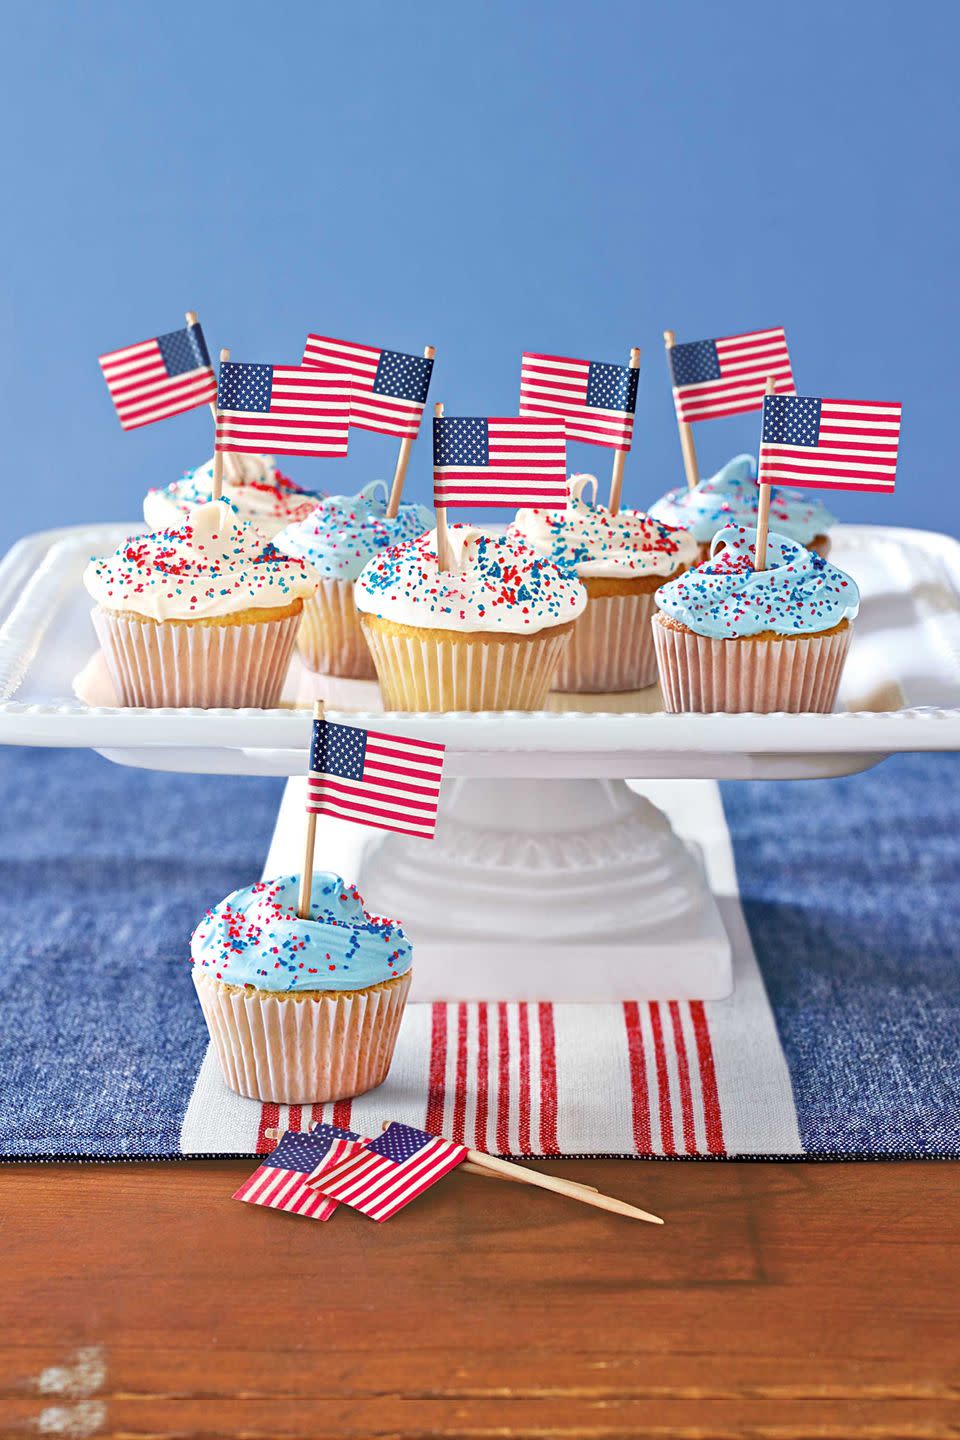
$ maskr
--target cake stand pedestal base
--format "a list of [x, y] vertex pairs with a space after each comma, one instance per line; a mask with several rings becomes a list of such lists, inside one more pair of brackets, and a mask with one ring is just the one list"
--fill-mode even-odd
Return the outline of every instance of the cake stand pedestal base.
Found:
[[[650, 999], [718, 999], [732, 992], [731, 948], [695, 846], [680, 839], [662, 810], [622, 780], [450, 780], [444, 783], [435, 841], [427, 842], [318, 817], [314, 869], [334, 871], [358, 885], [368, 911], [399, 918], [415, 947], [412, 1001], [502, 1000], [603, 1002]], [[298, 872], [302, 861], [306, 781], [298, 777], [288, 781], [264, 875]]]

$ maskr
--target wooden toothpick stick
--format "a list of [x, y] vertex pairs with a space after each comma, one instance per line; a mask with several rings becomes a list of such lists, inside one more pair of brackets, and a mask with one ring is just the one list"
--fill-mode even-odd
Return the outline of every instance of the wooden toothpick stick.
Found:
[[[770, 496], [771, 488], [770, 484], [759, 484], [758, 513], [754, 563], [755, 571], [761, 571], [766, 569], [768, 535], [769, 531]], [[765, 395], [776, 394], [776, 380], [772, 377], [768, 377], [765, 384]]]
[[[300, 919], [307, 920], [311, 919], [312, 878], [314, 858], [316, 823], [316, 813], [309, 811], [306, 818], [305, 840], [298, 908], [297, 914]], [[324, 700], [315, 700], [313, 708], [313, 722], [324, 720]]]
[[[618, 449], [615, 453], [612, 470], [609, 509], [611, 515], [616, 515], [619, 511], [621, 500], [626, 451]], [[639, 369], [640, 361], [640, 350], [634, 346], [630, 351], [629, 368], [635, 370]]]
[[[226, 466], [231, 479], [236, 480], [237, 476], [237, 467], [233, 455], [225, 456]], [[216, 467], [216, 429], [218, 415], [216, 401], [209, 401], [209, 409], [215, 426], [215, 458], [214, 463]], [[198, 312], [186, 311], [185, 318], [188, 326], [198, 324]], [[211, 498], [220, 498], [219, 494]]]
[[[402, 439], [386, 513], [387, 518], [396, 518], [399, 509], [405, 478], [414, 441], [409, 437]], [[436, 350], [431, 344], [424, 347], [424, 358], [430, 360], [435, 358]]]
[[642, 1210], [616, 1198], [597, 1192], [588, 1191], [574, 1183], [557, 1177], [526, 1169], [511, 1162], [473, 1150], [468, 1150], [468, 1161], [482, 1169], [566, 1196], [588, 1205], [616, 1214], [658, 1225], [664, 1224], [662, 1218]]
[[[450, 571], [454, 568], [447, 527], [446, 508], [435, 504], [438, 568], [442, 570]], [[434, 417], [438, 419], [443, 417], [444, 411], [444, 405], [438, 401], [434, 406]]]
[[[690, 489], [694, 488], [699, 482], [698, 462], [692, 429], [689, 424], [680, 420], [678, 415], [677, 423], [687, 482]], [[666, 329], [663, 333], [666, 351], [672, 350], [676, 342], [674, 332]], [[672, 368], [671, 370], [671, 386], [672, 384]]]
[[[216, 432], [215, 435], [215, 444], [212, 495], [212, 500], [220, 500], [222, 496], [223, 468], [224, 464], [224, 453], [216, 443]], [[220, 353], [221, 364], [230, 360], [230, 349], [222, 348]], [[216, 407], [214, 407], [215, 426], [217, 421], [217, 414]]]

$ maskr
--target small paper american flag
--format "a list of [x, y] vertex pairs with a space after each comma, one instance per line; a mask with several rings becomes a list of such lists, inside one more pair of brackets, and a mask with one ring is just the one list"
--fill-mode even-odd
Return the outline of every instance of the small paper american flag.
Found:
[[893, 491], [895, 484], [902, 407], [899, 403], [790, 396], [768, 396], [764, 402], [758, 477], [759, 484], [783, 484], [814, 488], [846, 488], [867, 491]]
[[566, 469], [566, 437], [564, 421], [523, 416], [519, 417], [465, 417], [435, 418], [433, 422], [434, 493], [435, 505], [440, 508], [514, 507], [565, 508], [568, 500]]
[[347, 454], [350, 408], [350, 387], [343, 376], [307, 367], [227, 362], [221, 363], [217, 403], [216, 449], [223, 452], [296, 454], [340, 459]]
[[304, 366], [339, 369], [349, 377], [352, 394], [351, 423], [355, 427], [402, 438], [416, 439], [428, 394], [434, 363], [432, 358], [385, 350], [310, 333], [307, 339], [303, 357]]
[[777, 393], [795, 393], [795, 387], [785, 333], [782, 327], [716, 339], [675, 345], [667, 351], [673, 380], [673, 393], [678, 421], [687, 423], [760, 409], [764, 399], [766, 379], [774, 377]]
[[522, 356], [520, 402], [520, 414], [559, 418], [566, 422], [566, 440], [577, 440], [626, 451], [631, 448], [639, 371], [626, 365], [610, 364], [525, 352]]
[[337, 1208], [337, 1202], [326, 1197], [308, 1183], [309, 1177], [326, 1163], [336, 1166], [345, 1158], [354, 1153], [354, 1144], [362, 1139], [355, 1132], [321, 1124], [308, 1133], [287, 1131], [273, 1151], [234, 1195], [234, 1199], [322, 1221], [328, 1220]]
[[217, 384], [201, 326], [196, 324], [99, 356], [99, 361], [122, 427], [127, 431], [211, 402], [216, 398]]
[[379, 1223], [387, 1220], [441, 1179], [467, 1157], [468, 1152], [465, 1146], [398, 1122], [392, 1122], [381, 1136], [362, 1147], [340, 1165], [330, 1168], [325, 1166], [314, 1182], [329, 1199], [343, 1202]]
[[427, 839], [434, 838], [445, 745], [314, 719], [308, 779], [307, 813], [324, 813], [359, 824]]

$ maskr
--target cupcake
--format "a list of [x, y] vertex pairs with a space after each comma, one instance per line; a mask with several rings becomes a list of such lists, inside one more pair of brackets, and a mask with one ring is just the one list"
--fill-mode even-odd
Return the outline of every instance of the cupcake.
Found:
[[[687, 529], [699, 544], [701, 561], [709, 558], [711, 541], [717, 532], [730, 526], [756, 527], [759, 502], [756, 463], [753, 456], [744, 454], [734, 458], [712, 477], [702, 480], [693, 488], [679, 487], [670, 491], [650, 507], [650, 515], [665, 523]], [[829, 531], [836, 521], [830, 512], [807, 492], [789, 487], [771, 487], [769, 524], [771, 529], [827, 558], [830, 547]]]
[[89, 561], [83, 583], [96, 602], [92, 620], [122, 706], [271, 706], [277, 703], [293, 649], [305, 599], [315, 591], [318, 580], [306, 562], [281, 554], [237, 514], [231, 502], [223, 500], [194, 507], [183, 526], [129, 538], [109, 557]]
[[278, 548], [311, 564], [321, 579], [315, 595], [306, 601], [298, 639], [300, 650], [310, 667], [318, 672], [361, 679], [376, 679], [376, 673], [354, 603], [354, 583], [365, 565], [382, 550], [419, 536], [434, 525], [433, 512], [418, 504], [402, 503], [396, 517], [387, 517], [387, 487], [383, 481], [374, 481], [354, 496], [332, 496], [324, 498], [305, 516], [275, 537]]
[[[265, 538], [271, 539], [286, 526], [308, 515], [321, 497], [318, 493], [306, 491], [278, 470], [272, 456], [236, 453], [226, 457], [223, 477], [222, 494], [234, 503], [241, 518], [255, 525]], [[163, 488], [149, 490], [144, 498], [143, 513], [148, 527], [155, 531], [180, 527], [189, 519], [194, 508], [211, 500], [214, 462], [211, 458], [205, 465], [186, 472], [182, 478]]]
[[227, 1086], [245, 1097], [282, 1104], [312, 1104], [355, 1096], [381, 1084], [388, 1073], [411, 980], [412, 947], [396, 922], [368, 914], [358, 891], [331, 872], [314, 873], [310, 919], [297, 916], [299, 876], [285, 876], [235, 890], [205, 916], [191, 936], [192, 978]]
[[469, 525], [455, 524], [448, 531], [453, 569], [438, 569], [436, 531], [377, 555], [362, 571], [356, 583], [356, 604], [378, 674], [385, 708], [392, 710], [468, 711], [542, 708], [565, 649], [587, 602], [586, 589], [521, 540], [488, 535]]
[[[614, 692], [636, 690], [655, 683], [656, 664], [650, 627], [655, 590], [696, 561], [699, 548], [691, 535], [634, 510], [621, 510], [615, 515], [596, 502], [597, 480], [591, 475], [571, 476], [570, 497], [566, 510], [520, 509], [507, 535], [524, 540], [549, 559], [562, 573], [582, 580], [590, 601], [559, 664], [553, 688], [567, 692]], [[592, 489], [589, 499], [583, 492]]]
[[668, 712], [831, 712], [860, 602], [856, 582], [818, 554], [781, 534], [768, 535], [766, 570], [753, 569], [756, 530], [730, 526], [714, 537], [712, 558], [658, 589], [654, 599], [659, 611], [652, 623], [661, 688]]

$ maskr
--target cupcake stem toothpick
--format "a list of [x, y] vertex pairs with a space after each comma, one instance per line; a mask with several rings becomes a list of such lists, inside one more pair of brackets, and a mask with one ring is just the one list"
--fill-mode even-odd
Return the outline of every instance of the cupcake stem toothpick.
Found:
[[[213, 403], [211, 407], [215, 428], [215, 445], [211, 499], [217, 501], [222, 498], [222, 489], [224, 462], [224, 452], [217, 443], [217, 436], [219, 428], [219, 417], [217, 404]], [[230, 348], [220, 348], [220, 364], [230, 361]]]
[[[311, 918], [312, 882], [315, 846], [317, 810], [311, 809], [308, 803], [306, 819], [304, 850], [298, 908], [298, 917], [305, 920]], [[324, 701], [319, 699], [314, 701], [313, 712], [313, 735], [316, 736], [318, 724], [324, 722]]]
[[[612, 470], [609, 509], [611, 515], [616, 515], [619, 510], [621, 501], [624, 469], [627, 450], [623, 448], [617, 448], [615, 452]], [[639, 369], [640, 361], [640, 350], [636, 347], [632, 347], [630, 353], [628, 369], [635, 371]]]
[[[759, 484], [759, 495], [754, 564], [754, 570], [761, 571], [766, 569], [767, 545], [769, 526], [771, 488], [770, 484]], [[772, 376], [767, 379], [765, 386], [765, 395], [772, 395], [776, 393], [776, 380]]]
[[[402, 439], [386, 511], [387, 518], [396, 518], [398, 513], [411, 452], [416, 436], [407, 435]], [[435, 346], [426, 345], [423, 352], [424, 359], [433, 362], [436, 353]]]
[[[677, 421], [681, 448], [688, 488], [693, 490], [699, 482], [698, 461], [692, 428], [690, 424], [681, 419], [678, 409]], [[675, 332], [666, 329], [663, 333], [665, 347], [670, 361], [669, 353], [676, 345]]]
[[[226, 462], [227, 473], [233, 481], [238, 478], [236, 463], [233, 456], [228, 456]], [[209, 400], [209, 408], [214, 424], [216, 441], [217, 411], [216, 398]], [[188, 327], [199, 325], [197, 312], [187, 311], [185, 317]], [[222, 486], [222, 469], [219, 487], [215, 480], [211, 495], [212, 500], [221, 498]], [[217, 453], [215, 447], [214, 460], [214, 477], [216, 477], [217, 463]], [[221, 350], [221, 360], [225, 353]], [[225, 357], [230, 358], [228, 350]]]
[[436, 495], [436, 443], [437, 429], [436, 422], [444, 417], [444, 404], [436, 401], [434, 408], [434, 492], [436, 521], [438, 569], [448, 571], [453, 570], [453, 562], [448, 533], [446, 513], [446, 504], [438, 503]]

